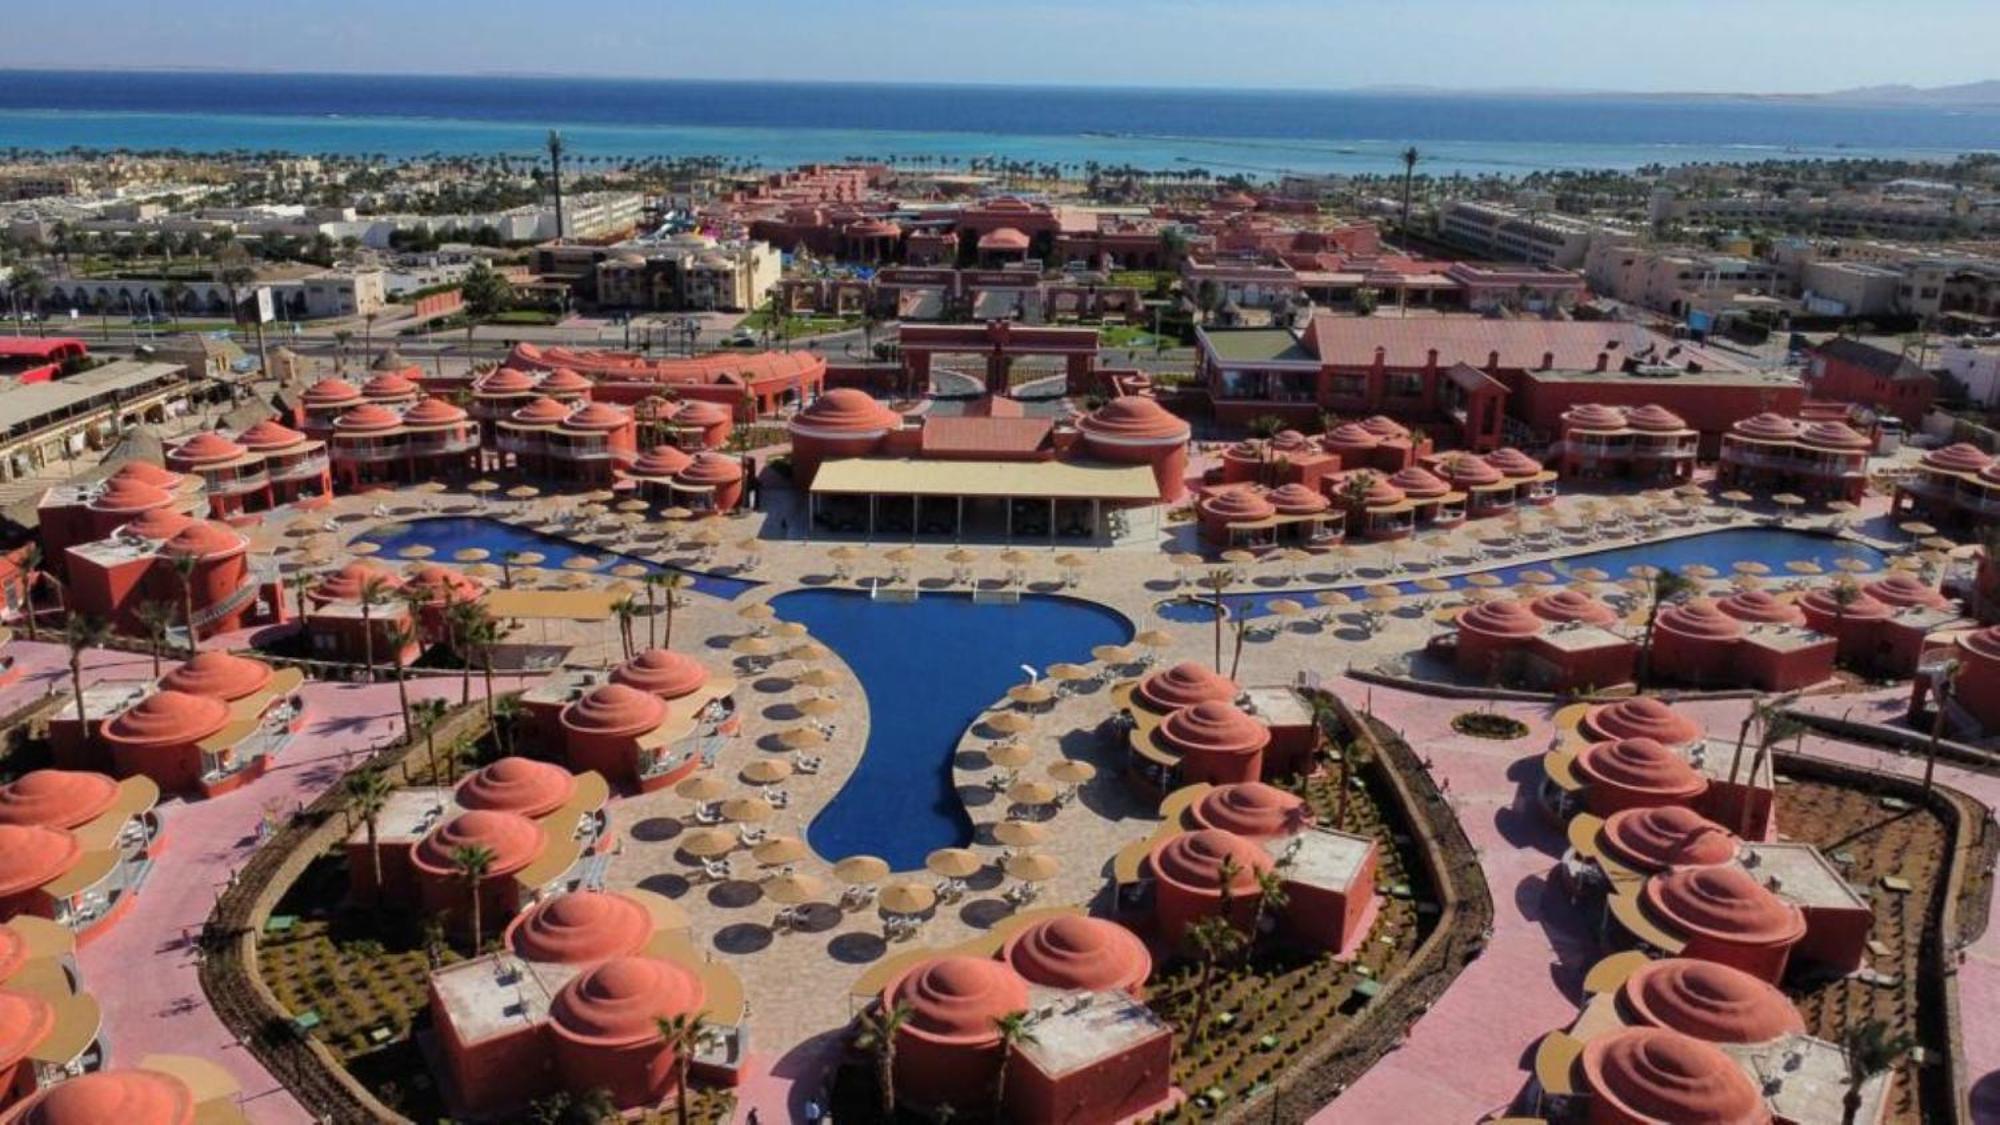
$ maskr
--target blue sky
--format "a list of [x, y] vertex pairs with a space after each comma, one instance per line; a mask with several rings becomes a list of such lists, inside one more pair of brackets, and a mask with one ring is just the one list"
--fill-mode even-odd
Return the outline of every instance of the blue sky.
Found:
[[1772, 92], [1807, 92], [1895, 82], [1941, 85], [2000, 77], [1994, 0], [1379, 0], [1025, 0], [577, 0], [341, 0], [308, 4], [295, 0], [92, 0], [86, 19], [66, 4], [10, 2], [0, 23], [0, 66], [147, 66], [379, 72], [593, 74], [608, 76], [1334, 88], [1378, 85]]

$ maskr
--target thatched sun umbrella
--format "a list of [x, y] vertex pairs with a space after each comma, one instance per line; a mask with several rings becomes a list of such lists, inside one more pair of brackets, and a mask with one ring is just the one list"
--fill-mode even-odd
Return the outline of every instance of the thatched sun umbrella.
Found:
[[812, 749], [826, 745], [828, 740], [827, 735], [822, 731], [813, 727], [795, 727], [780, 733], [777, 741], [786, 748], [792, 750]]
[[769, 802], [760, 798], [746, 797], [737, 797], [723, 801], [719, 811], [724, 818], [730, 821], [740, 823], [760, 823], [770, 819], [775, 812]]
[[861, 885], [874, 883], [886, 877], [891, 871], [886, 861], [878, 857], [864, 854], [849, 857], [836, 863], [832, 870], [836, 879], [851, 885]]
[[884, 886], [876, 899], [877, 908], [885, 914], [904, 916], [922, 914], [932, 909], [937, 904], [937, 895], [934, 889], [914, 880], [901, 880]]
[[809, 668], [792, 678], [792, 682], [797, 685], [822, 689], [832, 687], [838, 682], [838, 677], [829, 669], [816, 667]]
[[676, 794], [686, 799], [702, 802], [720, 799], [729, 791], [729, 786], [719, 778], [709, 774], [700, 774], [680, 782], [675, 788]]
[[965, 848], [948, 847], [935, 850], [926, 857], [925, 865], [927, 869], [936, 874], [950, 878], [967, 878], [984, 868], [986, 864], [977, 854]]
[[805, 841], [794, 836], [777, 836], [756, 845], [752, 849], [752, 855], [759, 864], [769, 866], [798, 862], [808, 857], [811, 853]]
[[1081, 784], [1089, 781], [1096, 776], [1097, 768], [1087, 762], [1075, 759], [1063, 759], [1050, 765], [1046, 772], [1055, 781], [1065, 784]]
[[1018, 769], [1034, 759], [1034, 752], [1029, 746], [1017, 741], [1006, 741], [989, 746], [985, 751], [986, 756], [994, 765], [1009, 769]]
[[399, 558], [418, 560], [430, 558], [436, 553], [433, 547], [421, 544], [417, 544], [403, 547], [396, 552]]
[[1054, 856], [1043, 852], [1025, 852], [1009, 857], [1002, 866], [1007, 875], [1023, 882], [1036, 883], [1052, 879], [1061, 871], [1061, 861]]
[[681, 851], [700, 858], [712, 858], [726, 854], [739, 846], [739, 838], [735, 832], [724, 829], [711, 827], [695, 829], [680, 837], [678, 846]]
[[993, 838], [1000, 844], [1010, 847], [1034, 847], [1043, 843], [1048, 835], [1046, 829], [1042, 824], [1030, 821], [1008, 820], [996, 824], [992, 831]]
[[765, 879], [759, 885], [765, 897], [782, 905], [800, 905], [818, 901], [825, 896], [828, 884], [820, 877], [800, 872], [790, 872]]
[[1030, 706], [1038, 706], [1051, 702], [1055, 697], [1055, 692], [1043, 682], [1038, 681], [1031, 683], [1018, 684], [1008, 689], [1007, 697], [1014, 702]]
[[747, 763], [742, 769], [739, 776], [748, 783], [762, 785], [776, 784], [785, 780], [792, 776], [793, 768], [790, 762], [780, 758], [760, 758]]

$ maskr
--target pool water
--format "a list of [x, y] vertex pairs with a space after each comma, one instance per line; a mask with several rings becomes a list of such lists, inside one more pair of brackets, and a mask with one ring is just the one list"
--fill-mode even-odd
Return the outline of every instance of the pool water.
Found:
[[[1855, 557], [1880, 570], [1886, 560], [1881, 552], [1863, 543], [1805, 532], [1773, 528], [1739, 528], [1713, 531], [1659, 542], [1622, 547], [1559, 558], [1505, 565], [1480, 571], [1494, 575], [1513, 586], [1522, 572], [1538, 570], [1562, 576], [1574, 568], [1593, 567], [1609, 573], [1614, 581], [1627, 578], [1626, 568], [1644, 563], [1674, 570], [1701, 563], [1712, 567], [1726, 576], [1735, 562], [1754, 561], [1770, 566], [1773, 580], [1796, 577], [1783, 568], [1790, 561], [1812, 561], [1832, 575], [1834, 560]], [[1224, 595], [1231, 614], [1255, 618], [1269, 614], [1268, 603], [1277, 598], [1301, 599], [1322, 588], [1357, 590], [1376, 583], [1364, 577], [1331, 586]], [[1184, 623], [1211, 623], [1214, 618], [1211, 601], [1176, 600], [1161, 603], [1155, 611], [1166, 620]], [[1414, 585], [1407, 581], [1394, 583], [1404, 595], [1420, 593]], [[1455, 589], [1466, 586], [1462, 574], [1444, 579]]]
[[1093, 646], [1128, 643], [1135, 630], [1122, 613], [1093, 603], [1059, 596], [1025, 595], [1018, 604], [975, 603], [968, 594], [926, 593], [913, 602], [876, 601], [860, 590], [814, 589], [784, 593], [771, 601], [781, 620], [801, 622], [844, 659], [860, 680], [871, 716], [867, 746], [853, 775], [808, 827], [808, 841], [821, 856], [834, 861], [856, 854], [880, 855], [896, 870], [919, 870], [930, 850], [970, 843], [973, 827], [953, 782], [953, 756], [964, 730], [1011, 686], [1027, 679], [1022, 664], [1040, 669], [1059, 661], [1089, 662]]
[[[677, 569], [644, 559], [488, 518], [459, 516], [422, 518], [384, 525], [357, 538], [380, 545], [379, 557], [393, 561], [401, 550], [418, 545], [433, 549], [433, 560], [450, 564], [454, 553], [469, 548], [483, 548], [490, 556], [482, 561], [496, 566], [508, 552], [537, 552], [545, 557], [537, 566], [544, 569], [567, 569], [565, 562], [579, 555], [601, 560], [595, 570], [604, 571], [629, 563], [644, 567], [651, 574]], [[692, 590], [727, 600], [759, 585], [755, 581], [684, 571], [690, 577]]]

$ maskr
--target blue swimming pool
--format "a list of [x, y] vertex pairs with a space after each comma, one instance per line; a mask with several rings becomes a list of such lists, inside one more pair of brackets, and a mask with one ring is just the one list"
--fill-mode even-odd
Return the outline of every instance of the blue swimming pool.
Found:
[[[1511, 586], [1524, 571], [1537, 570], [1563, 575], [1574, 568], [1591, 567], [1607, 572], [1615, 580], [1627, 577], [1626, 568], [1643, 563], [1676, 570], [1696, 563], [1711, 566], [1726, 576], [1736, 561], [1757, 561], [1770, 567], [1774, 578], [1792, 577], [1782, 565], [1790, 561], [1813, 561], [1830, 573], [1837, 558], [1858, 558], [1878, 569], [1886, 562], [1881, 552], [1865, 544], [1806, 532], [1769, 528], [1739, 528], [1714, 531], [1660, 542], [1616, 548], [1550, 560], [1508, 565], [1486, 569]], [[1374, 583], [1364, 576], [1334, 586], [1227, 595], [1224, 599], [1232, 613], [1255, 617], [1268, 614], [1268, 603], [1278, 597], [1296, 599], [1322, 588], [1357, 590]], [[1177, 601], [1163, 602], [1156, 610], [1162, 618], [1183, 623], [1210, 623], [1214, 613], [1207, 602]], [[1419, 592], [1407, 581], [1396, 584], [1405, 595]], [[1462, 575], [1445, 579], [1456, 589], [1465, 586]]]
[[771, 601], [782, 620], [801, 622], [839, 654], [860, 679], [869, 708], [870, 730], [866, 749], [853, 776], [808, 827], [808, 840], [817, 852], [831, 861], [857, 854], [879, 855], [897, 870], [919, 869], [930, 850], [969, 843], [973, 828], [953, 784], [952, 758], [963, 731], [1011, 685], [1024, 680], [1023, 664], [1041, 668], [1058, 661], [1087, 662], [1095, 645], [1129, 642], [1134, 628], [1122, 614], [1103, 606], [1067, 597], [1028, 595], [1015, 605], [975, 603], [967, 594], [925, 594], [913, 602], [876, 601], [854, 590], [816, 589], [784, 593]]
[[[544, 555], [543, 568], [562, 569], [567, 560], [580, 555], [602, 560], [599, 571], [634, 562], [655, 573], [673, 569], [651, 561], [483, 517], [426, 517], [385, 525], [357, 538], [380, 545], [379, 557], [392, 560], [406, 547], [423, 546], [433, 549], [435, 560], [449, 563], [455, 551], [478, 547], [490, 553], [487, 562], [495, 566], [508, 552], [534, 552]], [[732, 599], [759, 584], [754, 581], [690, 572], [693, 590], [723, 599]]]

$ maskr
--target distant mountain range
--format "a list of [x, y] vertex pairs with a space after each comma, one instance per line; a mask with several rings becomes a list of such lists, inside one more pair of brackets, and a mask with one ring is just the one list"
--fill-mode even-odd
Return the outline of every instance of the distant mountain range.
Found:
[[1599, 97], [1668, 100], [1733, 100], [1859, 106], [1927, 107], [1968, 109], [2000, 108], [2000, 80], [1987, 80], [1946, 86], [1922, 87], [1906, 84], [1889, 84], [1815, 93], [1760, 93], [1693, 91], [1636, 92], [1619, 90], [1534, 87], [1478, 88], [1473, 89], [1407, 84], [1373, 85], [1354, 89], [1356, 93], [1395, 95], [1503, 96], [1548, 98]]
[[1849, 89], [1812, 97], [1807, 100], [1853, 104], [1913, 106], [1930, 106], [1946, 108], [2000, 107], [2000, 79], [1937, 87], [1918, 87], [1906, 84], [1881, 85]]

